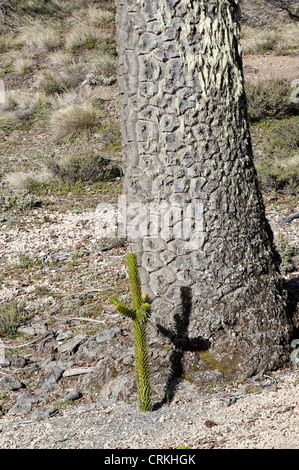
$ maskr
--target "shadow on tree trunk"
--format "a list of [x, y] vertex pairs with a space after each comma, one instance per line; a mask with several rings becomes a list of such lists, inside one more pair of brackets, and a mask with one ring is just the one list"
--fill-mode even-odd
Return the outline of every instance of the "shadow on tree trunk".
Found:
[[178, 386], [184, 374], [183, 358], [186, 351], [205, 351], [209, 349], [209, 340], [200, 337], [192, 338], [188, 338], [188, 332], [191, 312], [192, 310], [192, 289], [189, 287], [181, 287], [181, 314], [177, 314], [174, 316], [175, 322], [175, 327], [173, 332], [165, 328], [159, 324], [157, 326], [159, 331], [170, 339], [175, 348], [170, 357], [171, 369], [170, 375], [167, 381], [165, 389], [165, 394], [161, 402], [154, 405], [154, 409], [158, 409], [165, 404], [171, 402], [175, 395]]

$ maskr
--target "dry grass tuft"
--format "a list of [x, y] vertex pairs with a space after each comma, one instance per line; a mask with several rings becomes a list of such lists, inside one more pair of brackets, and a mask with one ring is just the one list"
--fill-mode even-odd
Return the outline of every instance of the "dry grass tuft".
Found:
[[92, 25], [93, 26], [97, 27], [99, 26], [103, 28], [111, 27], [111, 26], [114, 22], [114, 17], [115, 17], [114, 13], [105, 9], [97, 7], [98, 6], [93, 5], [89, 5], [86, 11], [83, 12], [87, 23]]
[[242, 49], [244, 54], [252, 53], [275, 52], [279, 53], [286, 50], [299, 48], [299, 27], [297, 23], [291, 23], [287, 25], [282, 23], [275, 23], [271, 28], [267, 27], [254, 27], [243, 25], [241, 29], [241, 41]]
[[38, 84], [39, 88], [47, 94], [61, 93], [78, 87], [85, 77], [87, 72], [85, 64], [72, 64], [58, 70], [54, 71], [50, 69], [46, 69], [42, 71], [38, 79]]
[[15, 73], [20, 76], [25, 75], [29, 73], [33, 70], [35, 64], [33, 59], [27, 56], [28, 57], [20, 56], [16, 57], [13, 64], [13, 68]]
[[115, 57], [108, 54], [103, 54], [97, 58], [95, 62], [95, 65], [97, 69], [103, 76], [107, 77], [111, 76], [116, 75], [116, 59]]
[[80, 46], [84, 46], [88, 48], [88, 49], [92, 49], [96, 47], [103, 39], [103, 32], [98, 28], [91, 26], [82, 24], [84, 25], [74, 26], [68, 33], [66, 38], [65, 45], [66, 49], [75, 52]]
[[36, 185], [43, 184], [47, 184], [51, 182], [54, 176], [47, 170], [43, 170], [39, 172], [32, 172], [34, 171], [26, 172], [15, 172], [6, 174], [4, 178], [3, 177], [3, 182], [7, 184], [11, 189], [17, 192], [26, 192], [26, 191], [30, 192]]
[[0, 118], [0, 130], [9, 131], [20, 128], [29, 128], [31, 125], [43, 122], [50, 105], [50, 104], [44, 93], [36, 93], [32, 94], [28, 92], [11, 92], [6, 95], [6, 103], [2, 107], [2, 112]]
[[66, 51], [61, 50], [57, 50], [57, 51], [50, 52], [47, 57], [48, 60], [51, 66], [51, 67], [56, 68], [54, 69], [59, 68], [59, 69], [65, 67], [69, 65], [73, 62], [73, 57], [71, 53]]
[[66, 138], [71, 138], [83, 132], [89, 131], [100, 125], [102, 117], [102, 112], [94, 102], [90, 101], [87, 101], [82, 103], [72, 103], [56, 111], [54, 111], [51, 117], [51, 127], [55, 140], [60, 140]]
[[41, 53], [52, 51], [59, 48], [62, 43], [59, 31], [50, 26], [46, 26], [46, 25], [40, 22], [36, 21], [36, 22], [27, 26], [23, 27], [17, 39], [19, 45], [24, 45], [31, 51]]

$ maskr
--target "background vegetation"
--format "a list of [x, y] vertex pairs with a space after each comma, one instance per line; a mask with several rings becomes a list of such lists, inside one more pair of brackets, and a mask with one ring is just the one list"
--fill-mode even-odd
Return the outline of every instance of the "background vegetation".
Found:
[[[6, 85], [6, 101], [0, 105], [0, 229], [4, 226], [17, 226], [25, 215], [30, 217], [36, 207], [63, 212], [95, 208], [100, 201], [116, 202], [121, 189], [121, 150], [117, 103], [115, 21], [114, 0], [0, 0], [0, 78]], [[292, 211], [298, 210], [299, 188], [299, 111], [290, 98], [293, 91], [290, 81], [278, 78], [255, 84], [246, 81], [246, 87], [254, 155], [259, 178], [266, 202], [272, 200]], [[253, 54], [292, 55], [299, 51], [298, 20], [285, 13], [282, 17], [267, 0], [242, 0], [241, 32], [242, 46], [246, 58]], [[108, 288], [99, 295], [94, 294], [70, 300], [63, 296], [54, 298], [62, 306], [62, 311], [82, 311], [84, 315], [99, 315], [103, 303], [113, 294], [127, 296], [128, 288], [126, 279], [100, 271], [92, 273], [95, 283], [101, 282]], [[2, 266], [0, 281], [24, 278], [24, 272], [36, 282], [40, 281], [38, 271], [41, 267], [41, 262], [28, 257], [16, 266]], [[0, 329], [6, 334], [15, 332], [15, 322], [24, 317], [24, 310], [9, 302], [0, 310]], [[297, 269], [298, 250], [291, 248], [286, 237], [281, 237], [279, 247], [284, 255], [283, 269], [287, 272]], [[78, 269], [85, 261], [83, 254], [78, 250], [72, 260], [72, 266]], [[29, 295], [42, 297], [52, 292], [53, 286], [46, 291], [36, 289]], [[63, 273], [57, 273], [57, 286], [61, 286]], [[13, 322], [6, 321], [5, 316], [11, 317]], [[86, 276], [92, 276], [87, 267]]]

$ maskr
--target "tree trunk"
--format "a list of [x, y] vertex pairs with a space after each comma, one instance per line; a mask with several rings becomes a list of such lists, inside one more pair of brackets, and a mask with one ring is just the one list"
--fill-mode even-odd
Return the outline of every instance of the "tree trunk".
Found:
[[[192, 374], [197, 381], [205, 377], [204, 371], [213, 369], [216, 374], [239, 378], [279, 367], [288, 359], [290, 327], [286, 311], [286, 297], [279, 271], [279, 258], [274, 246], [271, 230], [267, 222], [253, 162], [240, 50], [237, 0], [116, 0], [119, 65], [119, 92], [124, 163], [124, 227], [131, 243], [131, 250], [138, 254], [143, 291], [149, 294], [152, 301], [152, 322], [149, 333], [153, 355], [166, 354], [172, 366], [173, 376]], [[154, 375], [162, 377], [162, 365], [156, 368], [153, 356]]]

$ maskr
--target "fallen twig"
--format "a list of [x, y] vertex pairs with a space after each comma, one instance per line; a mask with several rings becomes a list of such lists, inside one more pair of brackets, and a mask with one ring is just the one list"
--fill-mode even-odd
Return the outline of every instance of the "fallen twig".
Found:
[[97, 323], [106, 324], [106, 322], [99, 320], [93, 319], [82, 317], [74, 317], [76, 318], [72, 318], [66, 321], [66, 323], [70, 323], [72, 321], [88, 321]]
[[282, 222], [286, 223], [284, 222], [288, 222], [296, 218], [299, 218], [299, 212], [297, 212], [295, 213], [283, 218], [282, 221]]
[[12, 345], [14, 346], [7, 345], [4, 343], [3, 347], [6, 349], [16, 349], [20, 348], [25, 347], [32, 344], [42, 340], [46, 338], [49, 335], [47, 334], [43, 336], [27, 343], [19, 345]]

